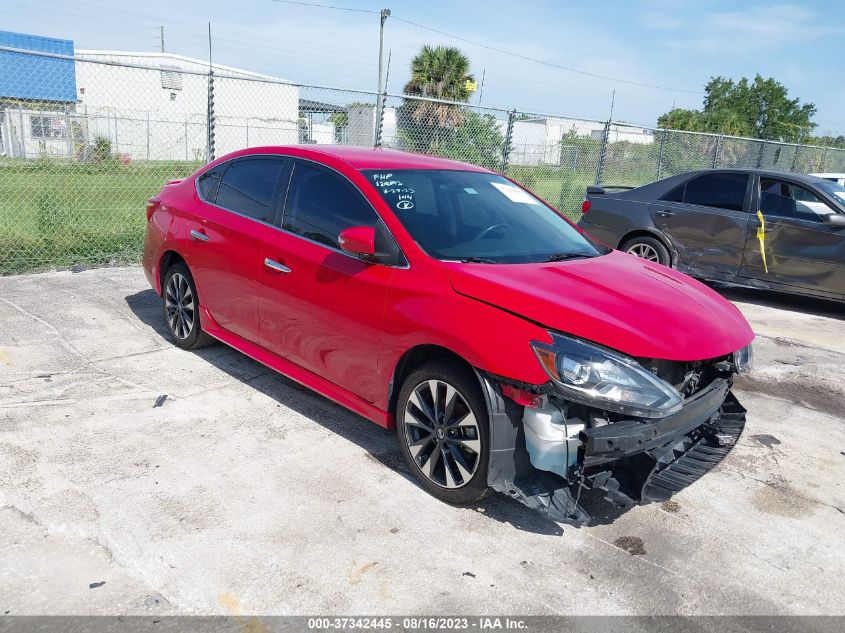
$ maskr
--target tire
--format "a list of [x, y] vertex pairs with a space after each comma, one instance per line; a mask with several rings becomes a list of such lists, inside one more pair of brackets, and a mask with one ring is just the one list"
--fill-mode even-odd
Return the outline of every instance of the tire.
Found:
[[[395, 419], [398, 439], [405, 460], [409, 468], [425, 490], [437, 498], [450, 504], [463, 505], [478, 501], [488, 493], [487, 476], [490, 446], [488, 415], [486, 405], [477, 378], [469, 368], [457, 361], [437, 360], [423, 365], [412, 372], [403, 383], [398, 399]], [[433, 408], [433, 388], [437, 393], [437, 406]]]
[[669, 252], [665, 245], [657, 238], [644, 236], [637, 236], [625, 242], [620, 248], [622, 251], [647, 260], [652, 261], [668, 266], [671, 264], [671, 257]]
[[170, 267], [166, 272], [162, 288], [162, 306], [165, 325], [174, 344], [183, 349], [197, 349], [212, 344], [216, 340], [202, 330], [200, 322], [198, 297], [195, 285], [188, 267], [184, 263], [179, 262]]

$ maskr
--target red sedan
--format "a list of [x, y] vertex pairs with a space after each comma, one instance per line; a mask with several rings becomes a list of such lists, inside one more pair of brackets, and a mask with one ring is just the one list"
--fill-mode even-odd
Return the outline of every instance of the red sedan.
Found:
[[452, 504], [476, 501], [492, 487], [560, 521], [583, 525], [589, 518], [577, 502], [582, 489], [597, 488], [622, 505], [662, 500], [698, 478], [729, 451], [744, 426], [744, 411], [730, 392], [733, 375], [749, 367], [753, 333], [738, 310], [711, 289], [666, 267], [614, 251], [588, 237], [541, 200], [501, 175], [469, 164], [389, 150], [314, 145], [247, 149], [222, 157], [187, 178], [168, 182], [149, 203], [143, 267], [152, 286], [163, 298], [163, 316], [175, 344], [189, 350], [217, 339], [385, 427], [395, 426], [406, 463], [427, 491]]

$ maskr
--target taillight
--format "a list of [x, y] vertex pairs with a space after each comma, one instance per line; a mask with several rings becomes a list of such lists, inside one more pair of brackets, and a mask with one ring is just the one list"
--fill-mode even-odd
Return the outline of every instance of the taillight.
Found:
[[154, 213], [160, 205], [161, 200], [157, 197], [153, 197], [147, 200], [146, 207], [146, 212], [147, 220], [149, 221]]
[[581, 212], [582, 214], [586, 214], [590, 209], [592, 204], [590, 200], [586, 199], [582, 202], [581, 208]]

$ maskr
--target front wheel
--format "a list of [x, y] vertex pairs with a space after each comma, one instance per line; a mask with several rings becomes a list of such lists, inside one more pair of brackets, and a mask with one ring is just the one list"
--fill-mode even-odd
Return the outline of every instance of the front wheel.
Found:
[[477, 379], [470, 369], [455, 361], [435, 361], [426, 364], [412, 372], [404, 382], [399, 395], [396, 414], [397, 433], [404, 458], [410, 469], [426, 491], [438, 498], [451, 504], [468, 504], [483, 498], [488, 491], [487, 476], [489, 453], [489, 431], [487, 410]]

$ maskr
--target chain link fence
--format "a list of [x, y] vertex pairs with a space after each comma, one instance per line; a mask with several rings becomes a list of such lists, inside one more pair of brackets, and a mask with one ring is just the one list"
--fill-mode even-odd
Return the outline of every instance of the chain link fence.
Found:
[[74, 57], [0, 47], [0, 63], [6, 78], [0, 80], [0, 274], [42, 269], [137, 261], [143, 244], [145, 201], [168, 180], [187, 176], [207, 161], [240, 148], [297, 143], [379, 146], [426, 153], [477, 164], [504, 174], [527, 187], [573, 219], [589, 184], [634, 186], [693, 169], [716, 167], [757, 167], [800, 172], [845, 171], [845, 150], [649, 128], [625, 124], [485, 107], [386, 93], [380, 101], [376, 92], [293, 84], [279, 79], [168, 54], [130, 54], [78, 51]]

